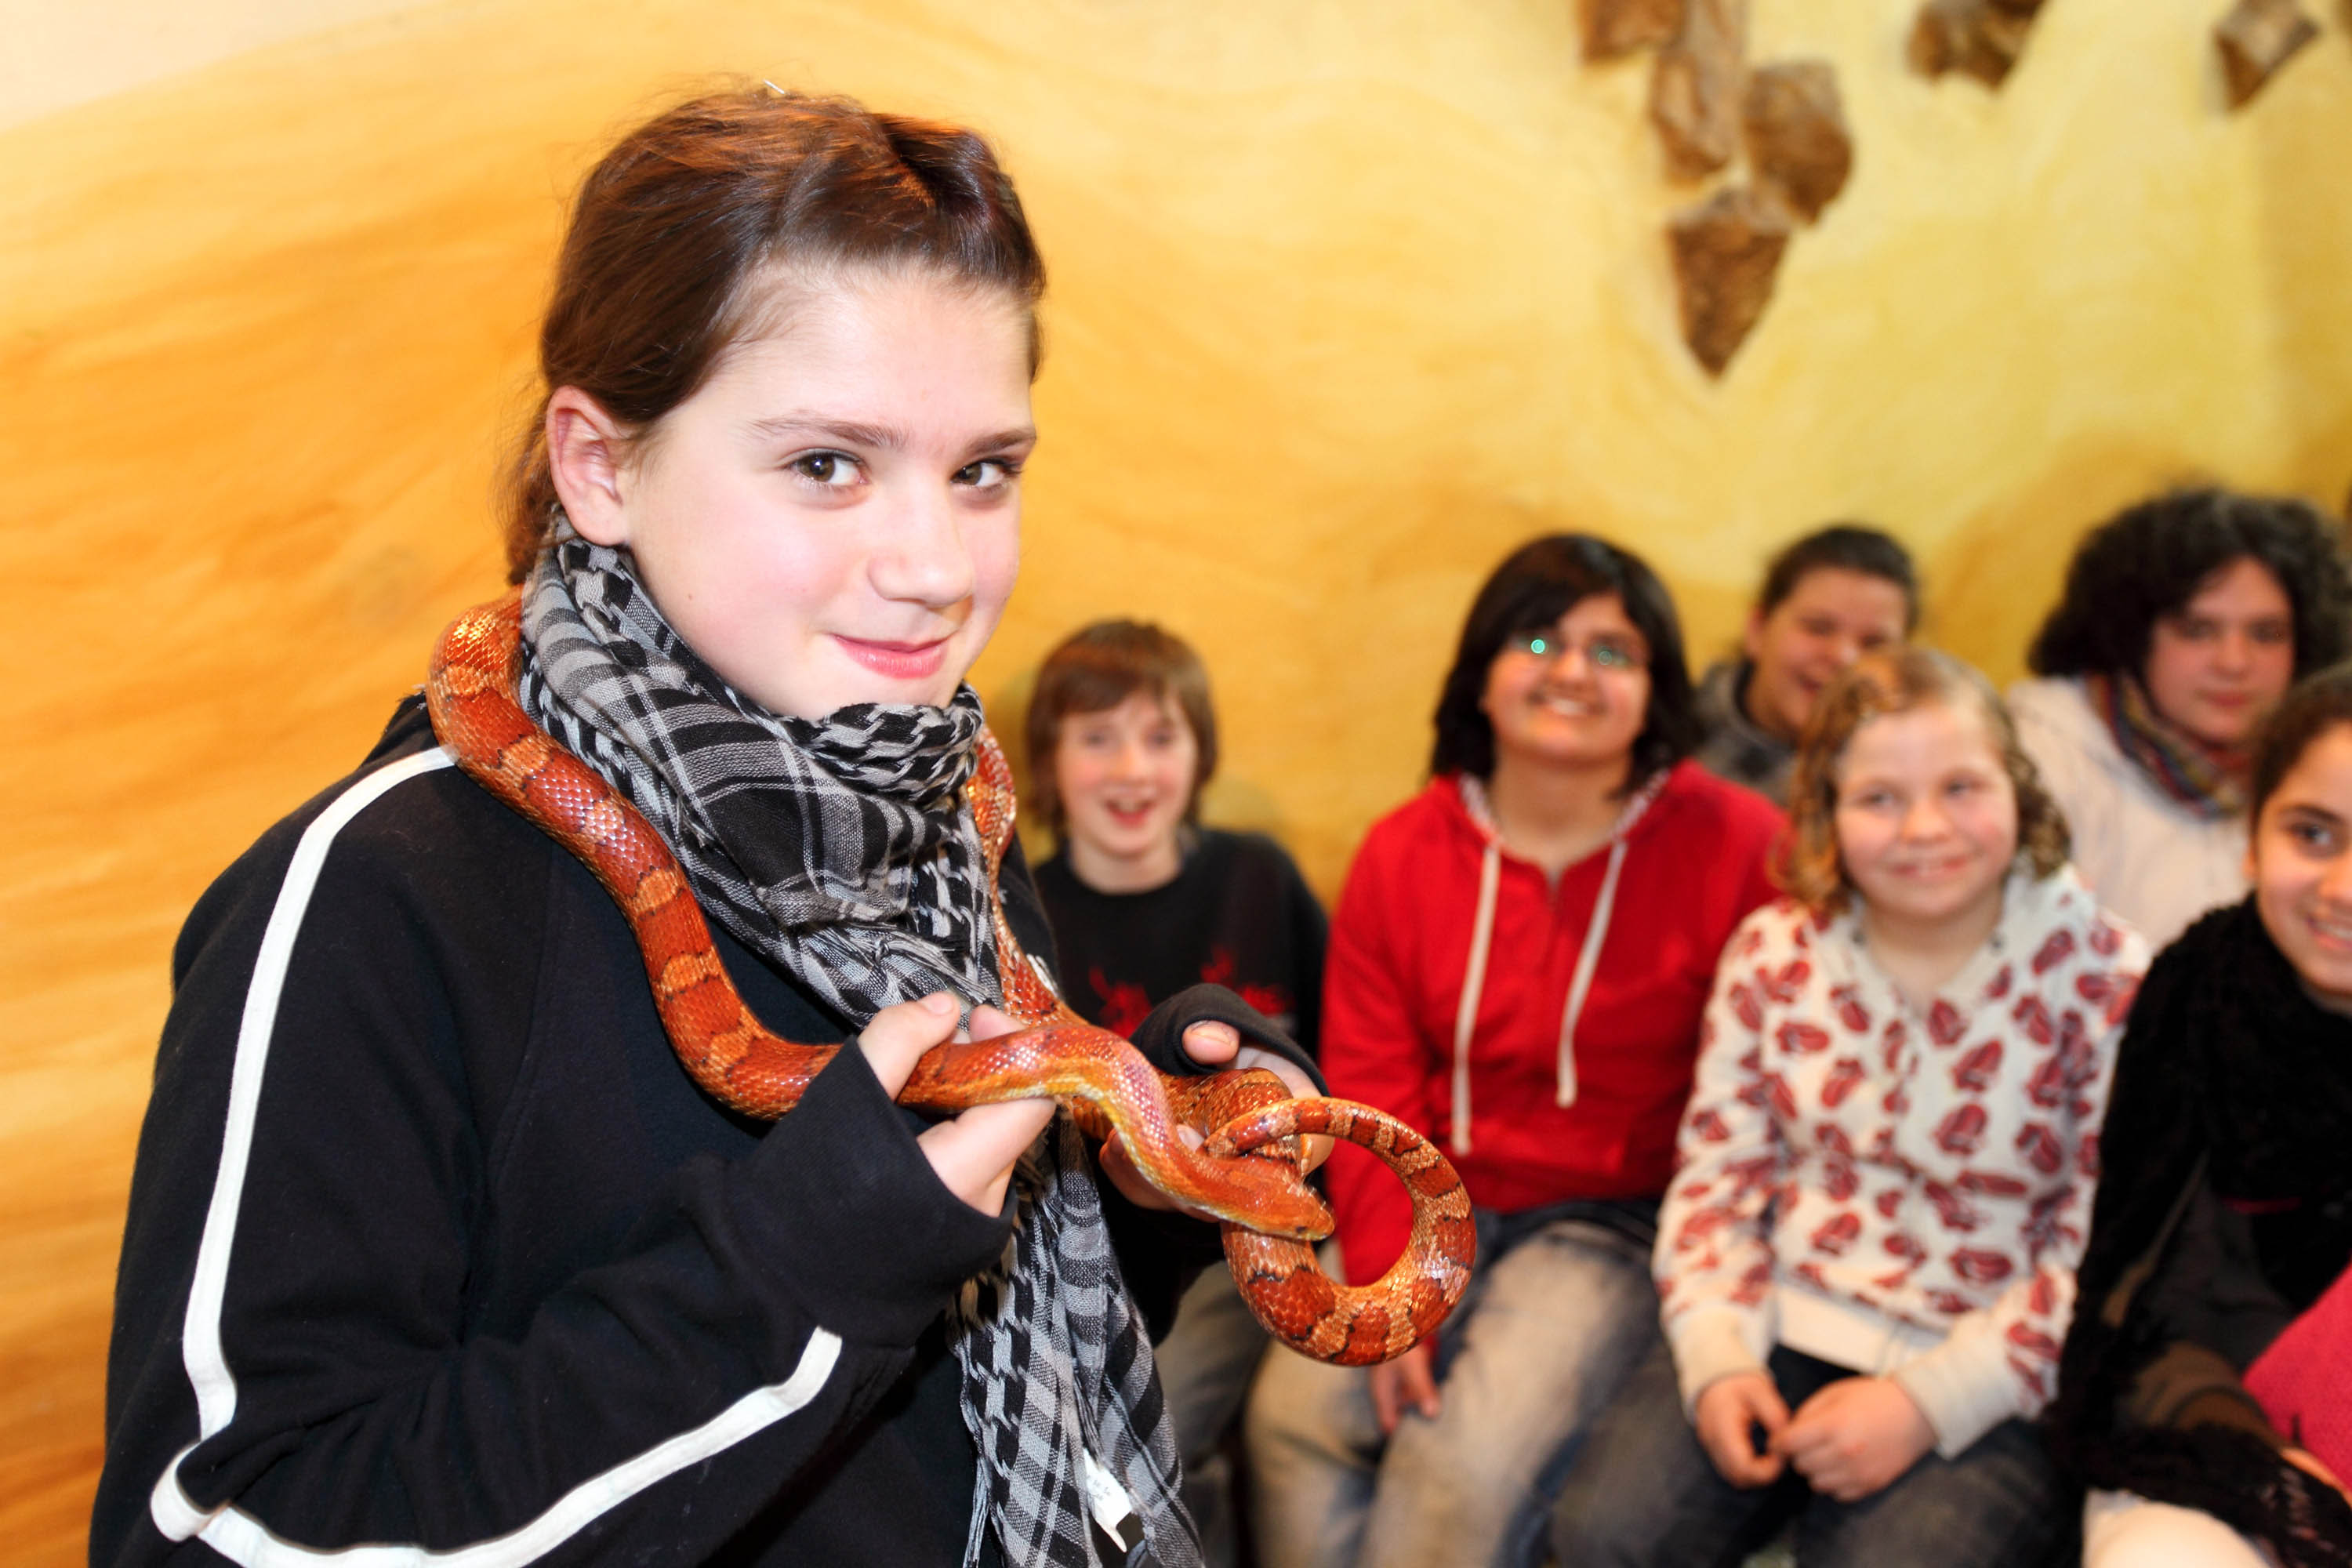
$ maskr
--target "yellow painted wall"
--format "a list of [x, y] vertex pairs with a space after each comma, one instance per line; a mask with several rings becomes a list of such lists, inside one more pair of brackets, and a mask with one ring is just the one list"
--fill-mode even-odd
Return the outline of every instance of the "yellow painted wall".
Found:
[[[0, 689], [0, 1535], [13, 1562], [74, 1559], [96, 1461], [110, 1267], [175, 927], [204, 882], [260, 829], [356, 759], [447, 616], [497, 587], [488, 476], [526, 388], [531, 324], [565, 191], [611, 132], [712, 71], [735, 71], [980, 123], [1020, 177], [1054, 272], [1024, 587], [977, 680], [992, 699], [1016, 691], [1048, 643], [1098, 613], [1157, 616], [1199, 641], [1219, 679], [1231, 763], [1212, 812], [1282, 830], [1327, 892], [1369, 819], [1416, 784], [1435, 684], [1469, 592], [1503, 549], [1537, 529], [1588, 527], [1635, 544], [1674, 582], [1701, 647], [1727, 639], [1759, 562], [1779, 537], [1833, 514], [1880, 519], [1923, 553], [1941, 640], [2006, 677], [2080, 526], [2149, 486], [2192, 475], [2340, 499], [2352, 474], [2352, 48], [2343, 16], [2242, 115], [2226, 116], [2204, 32], [2224, 0], [2051, 0], [2024, 64], [2000, 95], [1903, 68], [1908, 0], [1757, 0], [1753, 58], [1819, 54], [1835, 62], [1860, 150], [1849, 191], [1791, 250], [1772, 310], [1720, 384], [1700, 375], [1678, 343], [1660, 225], [1695, 190], [1666, 185], [1643, 110], [1647, 64], [1583, 67], [1570, 0], [462, 0], [350, 24], [34, 115], [0, 117], [0, 487], [15, 675]], [[280, 37], [304, 14], [287, 0], [238, 0]]]

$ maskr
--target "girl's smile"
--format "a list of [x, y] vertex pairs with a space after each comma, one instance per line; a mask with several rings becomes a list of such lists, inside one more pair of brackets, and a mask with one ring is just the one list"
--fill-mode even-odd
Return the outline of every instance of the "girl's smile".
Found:
[[1648, 647], [1615, 594], [1594, 594], [1579, 600], [1552, 626], [1506, 644], [1489, 668], [1481, 705], [1492, 726], [1498, 757], [1507, 753], [1533, 762], [1576, 766], [1622, 766], [1643, 729], [1650, 693]]
[[575, 529], [595, 543], [629, 548], [647, 589], [688, 645], [737, 689], [779, 714], [814, 720], [850, 703], [946, 704], [994, 631], [1019, 570], [1019, 473], [1032, 447], [1028, 322], [1016, 299], [916, 269], [818, 276], [772, 302], [775, 329], [725, 352], [706, 384], [646, 432], [626, 431], [576, 388], [551, 396], [547, 433], [559, 490]]
[[2339, 724], [2312, 741], [2264, 805], [2252, 838], [2247, 867], [2262, 921], [2316, 1001], [2337, 1011], [2352, 1011], [2352, 728]]
[[1989, 926], [1998, 916], [2003, 883], [2019, 845], [2016, 792], [1982, 716], [1973, 706], [1931, 702], [1867, 720], [1856, 730], [1837, 766], [1835, 825], [1841, 864], [1874, 916], [1924, 925], [1957, 920]]
[[1182, 865], [1179, 832], [1192, 802], [1199, 761], [1199, 742], [1174, 700], [1159, 693], [1138, 689], [1109, 709], [1069, 714], [1063, 719], [1052, 759], [1073, 866], [1082, 880], [1101, 891], [1139, 891], [1171, 881]]

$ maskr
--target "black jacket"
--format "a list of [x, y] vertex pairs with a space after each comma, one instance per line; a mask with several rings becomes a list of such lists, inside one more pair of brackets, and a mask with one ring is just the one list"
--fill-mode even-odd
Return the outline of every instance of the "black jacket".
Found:
[[[110, 1359], [107, 1458], [90, 1534], [92, 1563], [292, 1560], [366, 1542], [477, 1551], [482, 1562], [952, 1563], [961, 1558], [976, 1466], [938, 1320], [961, 1281], [1003, 1255], [1011, 1221], [977, 1213], [941, 1187], [912, 1137], [921, 1122], [887, 1100], [858, 1052], [845, 1051], [772, 1128], [722, 1110], [686, 1078], [659, 1025], [633, 936], [610, 898], [577, 861], [446, 763], [413, 700], [359, 772], [268, 831], [200, 900], [174, 951], [174, 991], [132, 1186]], [[1128, 1283], [1158, 1332], [1190, 1272], [1216, 1254], [1212, 1226], [1135, 1209], [1104, 1192]], [[721, 931], [721, 958], [756, 1015], [790, 1039], [839, 1041], [845, 1026]], [[1176, 1036], [1192, 1016], [1253, 1016], [1198, 995], [1161, 1010], [1138, 1041], [1164, 1069], [1185, 1070]], [[1033, 952], [1051, 952], [1045, 923], [1017, 856], [1003, 877], [1008, 919]]]
[[2203, 916], [2157, 958], [2137, 994], [2120, 1049], [2099, 1150], [2102, 1174], [2048, 1429], [2055, 1457], [2085, 1483], [2205, 1510], [2267, 1545], [2290, 1568], [2352, 1563], [2352, 1508], [2280, 1456], [2284, 1442], [2241, 1383], [2242, 1373], [2352, 1260], [2352, 1171], [2343, 1154], [2352, 1130], [2352, 1023], [2311, 1001], [2250, 899]]

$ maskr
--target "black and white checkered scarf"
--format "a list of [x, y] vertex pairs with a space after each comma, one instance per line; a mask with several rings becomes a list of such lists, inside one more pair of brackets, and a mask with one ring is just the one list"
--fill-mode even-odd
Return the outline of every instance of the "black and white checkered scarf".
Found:
[[[563, 523], [524, 588], [521, 703], [536, 721], [632, 801], [677, 856], [704, 909], [856, 1028], [884, 1006], [943, 989], [984, 1002], [1003, 1001], [981, 844], [962, 795], [982, 721], [978, 696], [964, 686], [947, 708], [857, 703], [814, 721], [779, 717], [734, 689], [679, 639], [639, 583], [627, 552], [590, 544]], [[981, 1454], [965, 1563], [975, 1563], [992, 1524], [1010, 1568], [1094, 1568], [1106, 1534], [1129, 1550], [1114, 1561], [1185, 1568], [1199, 1562], [1193, 1530], [1176, 1496], [1178, 1461], [1146, 1334], [1116, 1266], [1087, 1142], [1064, 1114], [1020, 1162], [1016, 1233], [1003, 1266], [968, 1283], [950, 1312], [965, 1419]]]

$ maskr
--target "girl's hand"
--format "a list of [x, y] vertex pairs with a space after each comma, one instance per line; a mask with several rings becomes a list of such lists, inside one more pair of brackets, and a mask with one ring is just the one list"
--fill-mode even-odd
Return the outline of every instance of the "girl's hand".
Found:
[[1816, 1490], [1843, 1502], [1853, 1502], [1875, 1493], [1902, 1475], [1935, 1446], [1935, 1433], [1922, 1412], [1900, 1385], [1887, 1378], [1855, 1376], [1832, 1383], [1805, 1402], [1776, 1440], [1775, 1447]]
[[1436, 1419], [1442, 1406], [1433, 1372], [1433, 1349], [1432, 1342], [1424, 1338], [1399, 1357], [1370, 1367], [1370, 1386], [1377, 1418], [1384, 1436], [1393, 1435], [1408, 1407], [1428, 1419]]
[[[992, 1217], [1002, 1212], [1013, 1167], [1050, 1121], [1056, 1107], [1052, 1100], [1034, 1099], [977, 1106], [924, 1130], [916, 1139], [941, 1183], [960, 1199]], [[1009, 1016], [988, 1005], [974, 1009], [969, 1029], [957, 1028], [960, 1003], [952, 994], [943, 992], [877, 1011], [856, 1042], [886, 1093], [895, 1099], [920, 1056], [950, 1039], [989, 1038], [1013, 1031], [1019, 1026]]]
[[[1229, 1024], [1212, 1021], [1194, 1024], [1183, 1031], [1182, 1043], [1187, 1054], [1202, 1064], [1224, 1066], [1232, 1069], [1264, 1068], [1280, 1078], [1292, 1098], [1318, 1098], [1322, 1092], [1305, 1070], [1286, 1056], [1260, 1047], [1243, 1045], [1239, 1032]], [[1334, 1142], [1329, 1136], [1318, 1134], [1305, 1137], [1306, 1157], [1303, 1172], [1312, 1172], [1328, 1159]]]
[[[1186, 1053], [1198, 1062], [1238, 1068], [1262, 1067], [1276, 1074], [1293, 1097], [1312, 1098], [1320, 1093], [1307, 1075], [1287, 1058], [1255, 1046], [1243, 1047], [1239, 1034], [1231, 1025], [1210, 1021], [1194, 1024], [1184, 1031], [1182, 1041]], [[1151, 1184], [1137, 1167], [1116, 1131], [1102, 1146], [1099, 1158], [1102, 1171], [1121, 1194], [1139, 1208], [1173, 1210], [1213, 1224], [1216, 1217], [1173, 1200]], [[1326, 1135], [1313, 1135], [1302, 1140], [1307, 1144], [1305, 1171], [1311, 1171], [1328, 1158], [1333, 1141]], [[1204, 1141], [1195, 1129], [1181, 1123], [1174, 1131], [1187, 1147], [1199, 1148]]]
[[[1754, 1489], [1778, 1480], [1787, 1463], [1778, 1448], [1778, 1440], [1790, 1421], [1790, 1412], [1769, 1375], [1759, 1371], [1733, 1373], [1707, 1384], [1699, 1395], [1693, 1411], [1694, 1432], [1720, 1475], [1735, 1488]], [[1768, 1438], [1765, 1452], [1758, 1453], [1751, 1431], [1760, 1424]]]

